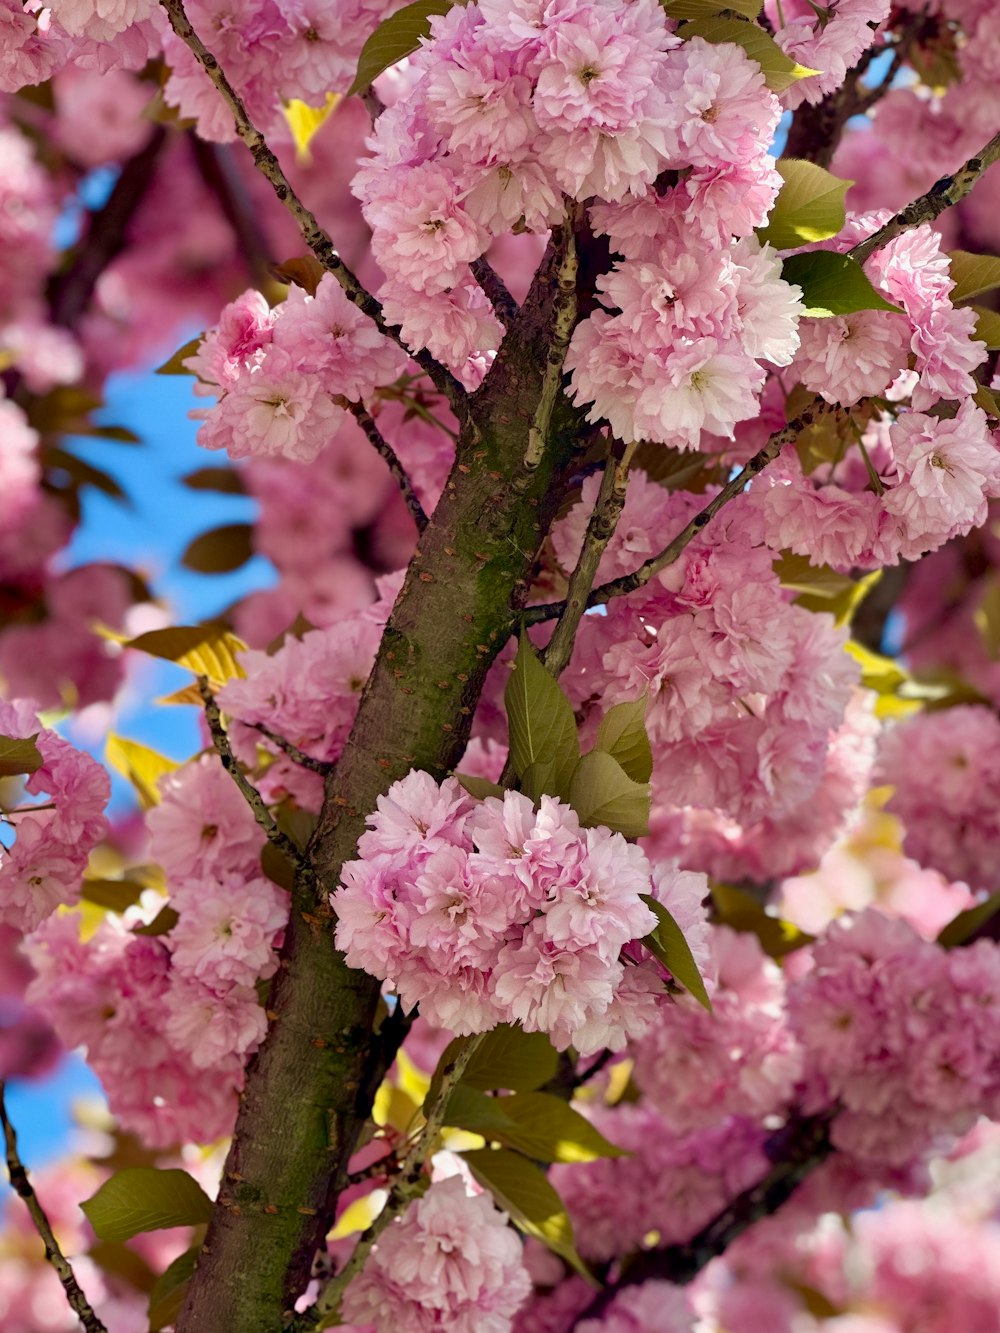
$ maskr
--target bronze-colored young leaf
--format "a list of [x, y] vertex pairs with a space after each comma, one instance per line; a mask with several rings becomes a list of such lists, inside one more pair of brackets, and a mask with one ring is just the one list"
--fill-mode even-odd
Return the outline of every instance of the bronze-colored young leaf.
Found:
[[200, 573], [215, 574], [232, 572], [247, 563], [254, 555], [252, 524], [246, 523], [234, 523], [211, 529], [194, 538], [188, 545], [181, 557], [181, 563], [187, 568]]
[[38, 732], [28, 738], [19, 738], [0, 735], [0, 778], [31, 775], [41, 767], [44, 761], [36, 743]]

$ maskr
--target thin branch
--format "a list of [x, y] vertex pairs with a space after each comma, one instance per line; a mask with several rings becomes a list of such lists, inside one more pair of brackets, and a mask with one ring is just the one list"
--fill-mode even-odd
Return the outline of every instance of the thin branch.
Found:
[[383, 1209], [369, 1228], [362, 1234], [344, 1267], [320, 1294], [314, 1305], [307, 1310], [290, 1326], [294, 1333], [309, 1333], [326, 1328], [336, 1320], [344, 1293], [352, 1280], [361, 1270], [379, 1236], [420, 1192], [426, 1159], [443, 1124], [450, 1095], [486, 1034], [479, 1034], [468, 1039], [442, 1071], [437, 1096], [432, 1106], [427, 1110], [425, 1123], [403, 1159]]
[[505, 328], [509, 328], [516, 318], [520, 307], [502, 280], [485, 256], [473, 260], [470, 266], [473, 275], [492, 305], [495, 314]]
[[26, 1206], [36, 1230], [44, 1245], [46, 1260], [55, 1271], [63, 1287], [68, 1303], [87, 1333], [107, 1333], [106, 1326], [97, 1315], [79, 1284], [70, 1263], [62, 1252], [47, 1216], [38, 1199], [18, 1152], [15, 1130], [8, 1117], [5, 1099], [5, 1084], [0, 1080], [0, 1116], [5, 1140], [6, 1162], [11, 1185]]
[[198, 676], [198, 687], [203, 699], [205, 713], [215, 749], [225, 770], [229, 774], [253, 812], [256, 821], [262, 829], [270, 842], [300, 869], [306, 864], [303, 854], [296, 844], [281, 830], [260, 793], [249, 781], [243, 772], [232, 750], [229, 738], [222, 723], [220, 709], [206, 677]]
[[238, 247], [252, 280], [259, 288], [269, 281], [274, 260], [266, 238], [255, 216], [252, 202], [235, 167], [230, 145], [213, 143], [203, 140], [196, 135], [191, 135], [189, 140], [199, 173], [216, 200], [237, 241]]
[[297, 764], [325, 777], [331, 771], [334, 766], [332, 762], [317, 759], [307, 754], [292, 742], [261, 723], [253, 723], [249, 725], [278, 747], [285, 754]]
[[370, 442], [386, 463], [399, 488], [408, 509], [420, 533], [425, 530], [428, 520], [407, 473], [394, 449], [382, 435], [374, 419], [362, 404], [351, 401], [341, 396], [335, 396], [334, 401], [352, 413]]
[[[709, 502], [662, 551], [631, 573], [599, 586], [592, 591], [587, 599], [587, 607], [604, 604], [616, 597], [634, 592], [646, 585], [656, 574], [676, 561], [691, 542], [724, 506], [743, 492], [749, 482], [774, 461], [786, 445], [795, 441], [800, 433], [826, 416], [844, 409], [817, 401], [770, 438], [765, 446]], [[543, 622], [563, 614], [566, 603], [560, 602], [529, 607], [523, 614], [524, 622], [529, 625]]]
[[936, 220], [945, 210], [961, 202], [991, 165], [1000, 160], [1000, 133], [997, 133], [977, 154], [972, 157], [952, 175], [941, 178], [923, 195], [909, 204], [879, 230], [848, 252], [851, 258], [862, 264], [874, 253], [908, 230]]
[[332, 240], [297, 195], [263, 136], [253, 123], [241, 98], [228, 79], [217, 59], [204, 44], [187, 17], [182, 0], [160, 0], [175, 34], [187, 45], [206, 72], [233, 116], [237, 134], [249, 149], [258, 169], [271, 185], [276, 196], [293, 217], [306, 244], [326, 270], [335, 276], [354, 305], [371, 318], [381, 332], [395, 341], [420, 364], [441, 392], [447, 396], [457, 411], [465, 411], [465, 390], [456, 378], [425, 351], [414, 354], [403, 340], [398, 328], [387, 324], [380, 303], [366, 290], [340, 257]]
[[609, 457], [605, 465], [600, 487], [586, 531], [580, 555], [569, 581], [565, 605], [554, 632], [542, 656], [544, 663], [552, 675], [558, 678], [570, 659], [577, 631], [586, 609], [600, 562], [618, 524], [625, 502], [629, 469], [637, 444], [632, 442], [625, 445], [621, 458]]

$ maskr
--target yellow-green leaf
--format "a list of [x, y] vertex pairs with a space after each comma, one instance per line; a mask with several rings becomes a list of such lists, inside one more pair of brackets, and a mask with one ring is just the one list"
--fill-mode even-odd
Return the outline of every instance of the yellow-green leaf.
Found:
[[952, 302], [957, 302], [975, 297], [1000, 286], [1000, 257], [957, 250], [949, 253], [951, 277], [955, 285], [951, 294]]
[[846, 650], [859, 664], [862, 670], [862, 684], [880, 695], [893, 694], [910, 679], [909, 673], [894, 660], [877, 653], [851, 639], [845, 646]]
[[308, 163], [312, 160], [309, 148], [312, 139], [329, 117], [341, 99], [340, 94], [328, 92], [322, 106], [314, 107], [298, 99], [292, 99], [283, 105], [283, 113], [291, 131], [299, 162]]
[[254, 555], [252, 526], [248, 523], [235, 523], [218, 527], [202, 533], [190, 542], [181, 557], [181, 563], [187, 568], [200, 573], [215, 574], [232, 572], [247, 563]]
[[186, 627], [180, 626], [159, 630], [149, 631], [133, 639], [124, 641], [123, 647], [134, 649], [174, 663], [200, 676], [205, 675], [212, 685], [219, 686], [234, 678], [245, 678], [245, 671], [236, 659], [236, 653], [246, 651], [246, 645], [232, 633], [215, 625]]
[[602, 718], [594, 748], [608, 754], [617, 761], [628, 777], [639, 784], [650, 781], [653, 765], [653, 758], [645, 722], [648, 699], [644, 696], [641, 700], [613, 705]]
[[454, 776], [464, 789], [473, 797], [480, 800], [490, 797], [502, 798], [505, 789], [499, 784], [478, 776], [456, 772]]
[[534, 1161], [551, 1162], [581, 1162], [626, 1155], [624, 1151], [610, 1142], [562, 1098], [536, 1091], [493, 1097], [459, 1082], [450, 1095], [444, 1115], [444, 1124], [478, 1134], [488, 1140], [523, 1153]]
[[733, 43], [742, 47], [748, 56], [759, 64], [770, 90], [780, 94], [794, 83], [821, 72], [801, 65], [786, 55], [771, 36], [755, 24], [740, 18], [731, 18], [717, 15], [684, 22], [678, 30], [678, 36], [685, 40], [699, 36], [712, 43]]
[[150, 1295], [148, 1318], [150, 1333], [158, 1333], [175, 1324], [185, 1297], [188, 1285], [193, 1274], [201, 1245], [194, 1245], [173, 1261], [158, 1279]]
[[768, 220], [767, 228], [759, 233], [760, 239], [779, 249], [795, 248], [808, 243], [822, 241], [838, 234], [845, 224], [845, 196], [853, 181], [839, 178], [823, 168], [805, 160], [782, 158], [775, 165], [784, 182]]
[[669, 971], [676, 982], [686, 990], [708, 1011], [712, 1012], [712, 1005], [703, 980], [685, 936], [667, 908], [651, 895], [641, 895], [642, 899], [657, 918], [657, 924], [653, 931], [643, 939], [642, 943], [661, 963]]
[[579, 760], [569, 784], [569, 801], [585, 827], [603, 825], [620, 832], [627, 837], [639, 837], [647, 834], [650, 806], [650, 784], [633, 781], [611, 755], [598, 750], [593, 750]]
[[727, 9], [752, 20], [758, 16], [763, 6], [763, 0], [731, 0], [727, 3], [723, 0], [660, 0], [668, 16], [676, 20], [693, 19], [719, 16], [722, 10]]
[[19, 738], [0, 735], [0, 778], [33, 774], [41, 767], [44, 761], [36, 743], [38, 732], [27, 738]]
[[144, 809], [149, 809], [159, 803], [158, 779], [164, 774], [175, 770], [180, 766], [177, 762], [142, 744], [111, 733], [106, 740], [105, 755], [108, 763], [131, 782], [137, 793]]
[[833, 317], [862, 310], [880, 310], [900, 312], [900, 307], [892, 304], [878, 293], [860, 265], [850, 257], [826, 249], [791, 256], [783, 261], [782, 275], [787, 282], [798, 285], [802, 289], [806, 315], [817, 318]]
[[792, 923], [768, 914], [762, 905], [746, 892], [733, 886], [713, 882], [711, 888], [716, 920], [736, 931], [756, 934], [764, 950], [771, 957], [777, 959], [812, 942], [814, 937], [802, 931]]
[[125, 879], [118, 880], [85, 878], [82, 883], [81, 896], [84, 900], [111, 911], [121, 913], [139, 901], [143, 888], [141, 884]]
[[504, 698], [508, 720], [511, 761], [518, 776], [524, 775], [529, 766], [537, 762], [553, 764], [553, 778], [560, 789], [579, 757], [579, 745], [572, 706], [554, 678], [538, 659], [526, 635], [522, 635], [511, 675], [506, 686]]
[[880, 579], [883, 571], [877, 570], [857, 580], [841, 574], [826, 565], [813, 566], [806, 557], [784, 551], [774, 563], [774, 569], [782, 585], [797, 592], [796, 603], [814, 612], [824, 612], [834, 615], [838, 625], [849, 624], [860, 604]]
[[195, 355], [205, 335], [198, 334], [174, 353], [169, 359], [153, 372], [159, 375], [194, 375], [192, 371], [186, 368], [182, 363], [187, 359]]
[[574, 1244], [572, 1224], [560, 1197], [540, 1167], [511, 1150], [486, 1148], [461, 1154], [463, 1159], [480, 1185], [491, 1192], [498, 1206], [509, 1214], [512, 1221], [523, 1232], [540, 1240], [568, 1263], [576, 1271], [593, 1284], [595, 1280], [578, 1255]]
[[104, 1241], [122, 1241], [144, 1232], [207, 1222], [211, 1216], [212, 1202], [193, 1178], [184, 1170], [137, 1167], [118, 1171], [105, 1182], [95, 1194], [80, 1205], [96, 1233]]
[[[478, 1043], [459, 1083], [473, 1089], [485, 1091], [507, 1090], [517, 1092], [535, 1090], [555, 1075], [558, 1064], [558, 1055], [545, 1033], [527, 1033], [515, 1025], [501, 1024], [486, 1034]], [[429, 1103], [436, 1100], [441, 1083], [442, 1071], [450, 1067], [456, 1056], [470, 1041], [470, 1037], [459, 1037], [452, 1040], [441, 1055], [427, 1093]]]
[[982, 902], [960, 913], [941, 930], [936, 942], [944, 948], [958, 947], [964, 944], [1000, 910], [1000, 893], [994, 893]]
[[416, 0], [393, 13], [381, 23], [366, 41], [361, 51], [356, 74], [347, 95], [353, 95], [364, 91], [383, 72], [418, 49], [422, 38], [428, 37], [430, 32], [430, 18], [435, 15], [445, 15], [453, 6], [454, 0]]
[[974, 308], [977, 317], [974, 336], [977, 340], [985, 342], [987, 349], [991, 351], [1000, 349], [1000, 313], [975, 304]]

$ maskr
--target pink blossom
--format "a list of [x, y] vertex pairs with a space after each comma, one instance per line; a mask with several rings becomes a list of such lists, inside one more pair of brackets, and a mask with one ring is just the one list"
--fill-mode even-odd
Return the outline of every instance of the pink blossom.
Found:
[[214, 757], [205, 755], [160, 779], [161, 803], [147, 812], [146, 822], [151, 834], [150, 853], [165, 869], [171, 882], [201, 879], [218, 871], [227, 870], [250, 875], [258, 868], [264, 837], [248, 805], [230, 777]]
[[713, 44], [694, 36], [682, 48], [683, 56], [670, 64], [668, 75], [671, 127], [675, 137], [671, 165], [712, 168], [749, 159], [770, 143], [782, 112], [778, 101], [767, 88], [760, 66], [739, 47], [729, 43]]
[[805, 386], [829, 402], [850, 405], [863, 397], [881, 394], [906, 366], [909, 344], [907, 323], [903, 317], [886, 311], [864, 310], [852, 314], [822, 319], [807, 319], [800, 327], [801, 345], [795, 368]]
[[397, 170], [381, 181], [378, 195], [364, 206], [365, 216], [373, 230], [372, 248], [375, 258], [387, 274], [417, 291], [434, 295], [460, 282], [465, 265], [485, 251], [487, 241], [481, 227], [463, 210], [455, 180], [441, 165], [427, 163]]
[[683, 1289], [664, 1281], [649, 1281], [639, 1286], [629, 1287], [621, 1291], [601, 1317], [583, 1320], [576, 1326], [580, 1333], [693, 1333], [695, 1327], [693, 1312]]
[[187, 883], [180, 901], [181, 917], [168, 936], [174, 969], [220, 989], [233, 985], [252, 986], [259, 976], [271, 974], [278, 963], [273, 953], [276, 933], [284, 927], [288, 913], [287, 898], [272, 882], [261, 877], [249, 878], [224, 870], [216, 878], [203, 880], [197, 887]]

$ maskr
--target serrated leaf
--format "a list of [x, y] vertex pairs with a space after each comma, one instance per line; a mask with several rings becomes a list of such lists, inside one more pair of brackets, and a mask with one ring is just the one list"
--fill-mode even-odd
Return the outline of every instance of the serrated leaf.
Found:
[[749, 19], [756, 19], [763, 7], [763, 0], [732, 0], [728, 3], [724, 0], [660, 0], [668, 17], [679, 20], [704, 18], [719, 16], [721, 10], [728, 9]]
[[183, 361], [195, 355], [205, 335], [202, 333], [193, 338], [176, 351], [169, 359], [156, 369], [154, 373], [160, 375], [193, 375], [192, 371], [184, 367]]
[[194, 1245], [176, 1258], [158, 1279], [150, 1295], [148, 1316], [149, 1322], [149, 1333], [159, 1333], [175, 1323], [186, 1295], [188, 1285], [193, 1275], [201, 1245]]
[[560, 787], [580, 756], [574, 712], [568, 699], [536, 655], [526, 635], [522, 635], [504, 696], [509, 728], [510, 756], [515, 771], [521, 778], [532, 763], [552, 763], [555, 781]]
[[651, 777], [653, 765], [653, 758], [646, 727], [646, 716], [648, 700], [645, 696], [640, 700], [613, 705], [603, 717], [598, 732], [594, 749], [607, 753], [618, 763], [629, 778], [638, 783], [648, 783]]
[[0, 735], [0, 778], [16, 776], [29, 776], [42, 767], [44, 760], [36, 744], [38, 732], [27, 738], [18, 738]]
[[577, 1272], [594, 1285], [594, 1279], [578, 1255], [574, 1245], [572, 1224], [560, 1197], [540, 1167], [509, 1150], [486, 1148], [461, 1154], [462, 1158], [480, 1185], [492, 1194], [497, 1205], [508, 1213], [514, 1225], [527, 1234], [540, 1240], [562, 1258]]
[[667, 908], [651, 895], [639, 895], [657, 918], [657, 924], [654, 930], [642, 940], [643, 944], [671, 974], [675, 981], [692, 995], [708, 1012], [712, 1012], [712, 1004], [703, 980], [685, 936]]
[[802, 289], [806, 315], [815, 318], [833, 317], [862, 310], [882, 310], [900, 313], [900, 307], [892, 304], [878, 293], [860, 265], [849, 256], [826, 250], [821, 250], [790, 256], [783, 261], [782, 276], [787, 282], [798, 285]]
[[212, 685], [219, 686], [234, 678], [245, 678], [245, 671], [236, 660], [235, 653], [246, 651], [246, 645], [232, 633], [217, 626], [207, 625], [188, 627], [181, 626], [150, 631], [123, 642], [123, 646], [172, 662], [200, 676], [205, 675]]
[[480, 800], [490, 797], [502, 798], [505, 789], [499, 784], [478, 776], [456, 772], [454, 776], [466, 792], [475, 798]]
[[585, 828], [602, 825], [620, 832], [627, 837], [639, 837], [647, 834], [650, 806], [650, 784], [633, 781], [612, 756], [597, 749], [582, 757], [574, 772], [569, 787], [569, 800]]
[[105, 744], [105, 757], [112, 767], [131, 782], [137, 793], [144, 809], [149, 809], [159, 803], [158, 779], [164, 774], [175, 771], [179, 766], [177, 762], [138, 742], [110, 733]]
[[453, 6], [454, 0], [416, 0], [392, 14], [378, 26], [362, 46], [356, 73], [347, 95], [354, 95], [364, 91], [383, 72], [418, 49], [422, 38], [428, 37], [430, 32], [430, 18], [435, 15], [445, 15]]
[[314, 107], [298, 99], [292, 99], [283, 105], [284, 117], [291, 131], [298, 159], [303, 163], [311, 162], [309, 147], [312, 139], [328, 118], [341, 100], [341, 94], [328, 92], [322, 106]]
[[982, 902], [961, 912], [940, 931], [936, 942], [942, 947], [948, 949], [963, 945], [1000, 910], [1000, 892], [993, 894]]
[[211, 1216], [212, 1202], [189, 1173], [182, 1170], [139, 1167], [118, 1171], [105, 1182], [92, 1197], [82, 1203], [81, 1207], [99, 1238], [109, 1241], [122, 1241], [144, 1232], [207, 1222]]
[[139, 901], [144, 886], [129, 880], [93, 879], [86, 878], [82, 881], [81, 898], [103, 908], [120, 914]]
[[[518, 1026], [502, 1024], [487, 1033], [477, 1047], [462, 1076], [461, 1083], [473, 1088], [487, 1091], [506, 1090], [517, 1092], [533, 1091], [553, 1077], [558, 1067], [558, 1054], [545, 1033], [526, 1033]], [[454, 1048], [468, 1039], [457, 1038], [447, 1048], [440, 1061], [445, 1064], [454, 1058]]]
[[1000, 257], [957, 250], [949, 252], [950, 272], [954, 287], [951, 293], [951, 301], [955, 303], [975, 297], [1000, 286]]
[[972, 308], [976, 311], [976, 325], [973, 337], [977, 340], [984, 342], [988, 351], [1000, 349], [1000, 313], [975, 304]]
[[780, 249], [795, 248], [808, 243], [821, 241], [837, 235], [845, 223], [845, 196], [853, 182], [836, 176], [823, 168], [805, 160], [783, 158], [777, 161], [776, 167], [784, 182], [768, 220], [767, 227], [759, 233], [760, 240]]
[[254, 556], [253, 537], [253, 526], [248, 523], [235, 523], [218, 527], [202, 533], [191, 541], [181, 556], [181, 563], [187, 568], [203, 574], [216, 574], [232, 572], [247, 563]]
[[534, 1161], [563, 1163], [593, 1161], [603, 1157], [620, 1157], [628, 1154], [610, 1142], [562, 1098], [536, 1091], [493, 1097], [461, 1083], [450, 1094], [444, 1115], [444, 1124], [478, 1134], [490, 1141], [523, 1153]]
[[246, 489], [241, 475], [235, 468], [224, 466], [206, 466], [188, 473], [180, 478], [182, 484], [189, 489], [197, 491], [205, 491], [228, 494], [246, 494]]
[[749, 57], [760, 66], [768, 86], [774, 93], [780, 93], [798, 81], [822, 72], [798, 64], [784, 53], [772, 37], [754, 23], [738, 18], [730, 18], [717, 15], [684, 22], [678, 30], [678, 36], [684, 40], [698, 36], [714, 44], [731, 43], [741, 46]]
[[751, 895], [733, 886], [712, 882], [711, 889], [716, 921], [742, 933], [751, 933], [757, 936], [765, 952], [771, 957], [777, 959], [812, 942], [815, 937], [804, 932], [790, 922], [769, 915]]

